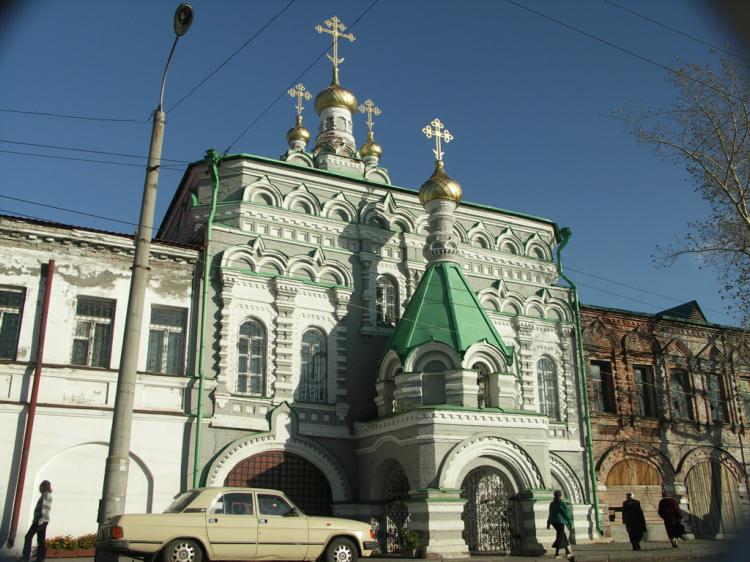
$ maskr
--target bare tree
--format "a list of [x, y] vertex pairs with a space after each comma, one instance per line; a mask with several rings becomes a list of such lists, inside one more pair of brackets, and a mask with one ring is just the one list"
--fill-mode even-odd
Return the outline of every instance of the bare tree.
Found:
[[669, 107], [657, 110], [622, 110], [618, 113], [641, 144], [652, 146], [661, 158], [684, 166], [694, 181], [695, 189], [710, 206], [708, 219], [688, 222], [686, 234], [671, 244], [657, 247], [654, 258], [658, 265], [669, 266], [678, 258], [687, 254], [695, 255], [716, 269], [721, 282], [722, 298], [729, 300], [727, 310], [750, 325], [750, 208], [749, 204], [750, 174], [750, 84], [747, 68], [723, 59], [719, 69], [687, 63], [671, 71], [671, 78], [679, 93], [674, 103]]

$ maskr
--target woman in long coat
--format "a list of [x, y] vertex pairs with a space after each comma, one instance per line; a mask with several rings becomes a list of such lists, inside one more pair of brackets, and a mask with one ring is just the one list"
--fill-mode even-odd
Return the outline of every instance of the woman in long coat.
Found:
[[569, 539], [565, 532], [565, 526], [572, 527], [573, 523], [572, 517], [568, 507], [562, 500], [563, 493], [559, 490], [554, 492], [554, 497], [549, 507], [549, 514], [547, 522], [547, 530], [552, 525], [556, 532], [556, 538], [552, 545], [555, 549], [555, 556], [559, 558], [559, 549], [564, 548], [566, 557], [570, 557]]
[[659, 503], [658, 508], [658, 513], [663, 520], [666, 531], [673, 548], [678, 548], [677, 539], [685, 534], [685, 530], [682, 524], [682, 516], [677, 501], [673, 498], [665, 491], [662, 498]]

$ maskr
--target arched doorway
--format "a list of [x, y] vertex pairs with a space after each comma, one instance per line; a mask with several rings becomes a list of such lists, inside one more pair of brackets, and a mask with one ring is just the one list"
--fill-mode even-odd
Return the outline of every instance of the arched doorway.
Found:
[[646, 521], [653, 524], [662, 522], [657, 512], [664, 480], [659, 470], [649, 462], [638, 458], [626, 458], [613, 465], [606, 477], [606, 484], [607, 490], [601, 494], [601, 501], [606, 502], [610, 507], [610, 520], [621, 522], [621, 506], [627, 492], [632, 492], [641, 505]]
[[408, 519], [409, 512], [406, 503], [408, 498], [409, 484], [405, 471], [400, 467], [392, 473], [386, 482], [384, 492], [384, 508], [385, 530], [384, 543], [386, 553], [397, 553], [401, 552], [401, 533]]
[[283, 451], [268, 451], [248, 458], [237, 464], [231, 471], [225, 481], [225, 486], [242, 486], [277, 489], [282, 491], [308, 515], [332, 515], [332, 498], [330, 486], [326, 477], [317, 467], [302, 457]]
[[696, 464], [689, 472], [686, 479], [686, 485], [689, 497], [691, 518], [696, 538], [725, 538], [736, 534], [743, 524], [737, 479], [725, 465], [716, 461], [708, 461]]
[[518, 543], [516, 501], [513, 487], [507, 477], [498, 470], [491, 467], [480, 467], [471, 471], [465, 478], [461, 486], [461, 497], [466, 500], [462, 516], [464, 523], [463, 537], [471, 553], [506, 554], [516, 552]]

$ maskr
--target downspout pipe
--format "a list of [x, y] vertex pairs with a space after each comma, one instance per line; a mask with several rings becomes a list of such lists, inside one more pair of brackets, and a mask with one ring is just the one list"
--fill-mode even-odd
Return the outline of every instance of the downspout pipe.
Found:
[[561, 240], [556, 249], [558, 273], [570, 286], [574, 302], [574, 306], [578, 362], [581, 375], [581, 385], [584, 410], [584, 416], [586, 435], [586, 446], [591, 486], [591, 492], [590, 497], [593, 502], [595, 517], [595, 526], [600, 536], [605, 535], [601, 527], [596, 475], [593, 454], [593, 446], [591, 434], [590, 413], [587, 380], [583, 350], [583, 342], [581, 326], [580, 308], [577, 288], [573, 281], [564, 274], [562, 265], [561, 252], [568, 243], [572, 233], [568, 227], [563, 227], [559, 232]]
[[44, 348], [50, 297], [55, 266], [55, 260], [49, 260], [46, 269], [46, 276], [42, 309], [37, 339], [37, 348], [31, 393], [21, 455], [19, 471], [13, 506], [9, 535], [7, 543], [9, 548], [13, 546], [16, 537], [20, 511], [22, 501], [28, 462], [29, 453], [35, 418], [42, 369]]
[[213, 181], [213, 186], [210, 211], [205, 227], [202, 292], [201, 299], [199, 334], [198, 374], [199, 381], [198, 392], [198, 401], [196, 413], [196, 426], [194, 452], [192, 487], [196, 488], [200, 486], [201, 467], [201, 447], [203, 407], [205, 380], [205, 369], [206, 309], [210, 276], [210, 248], [212, 228], [215, 217], [219, 187], [219, 178], [218, 167], [222, 158], [215, 149], [208, 149], [206, 153], [206, 162]]

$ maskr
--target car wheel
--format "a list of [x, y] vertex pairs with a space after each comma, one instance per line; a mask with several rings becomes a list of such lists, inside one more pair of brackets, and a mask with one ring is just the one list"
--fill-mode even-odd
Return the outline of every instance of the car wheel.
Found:
[[335, 538], [329, 545], [326, 551], [325, 562], [357, 562], [358, 558], [358, 552], [351, 540], [344, 538]]
[[163, 551], [162, 562], [201, 562], [203, 557], [202, 549], [195, 541], [188, 539], [177, 539], [170, 542]]

